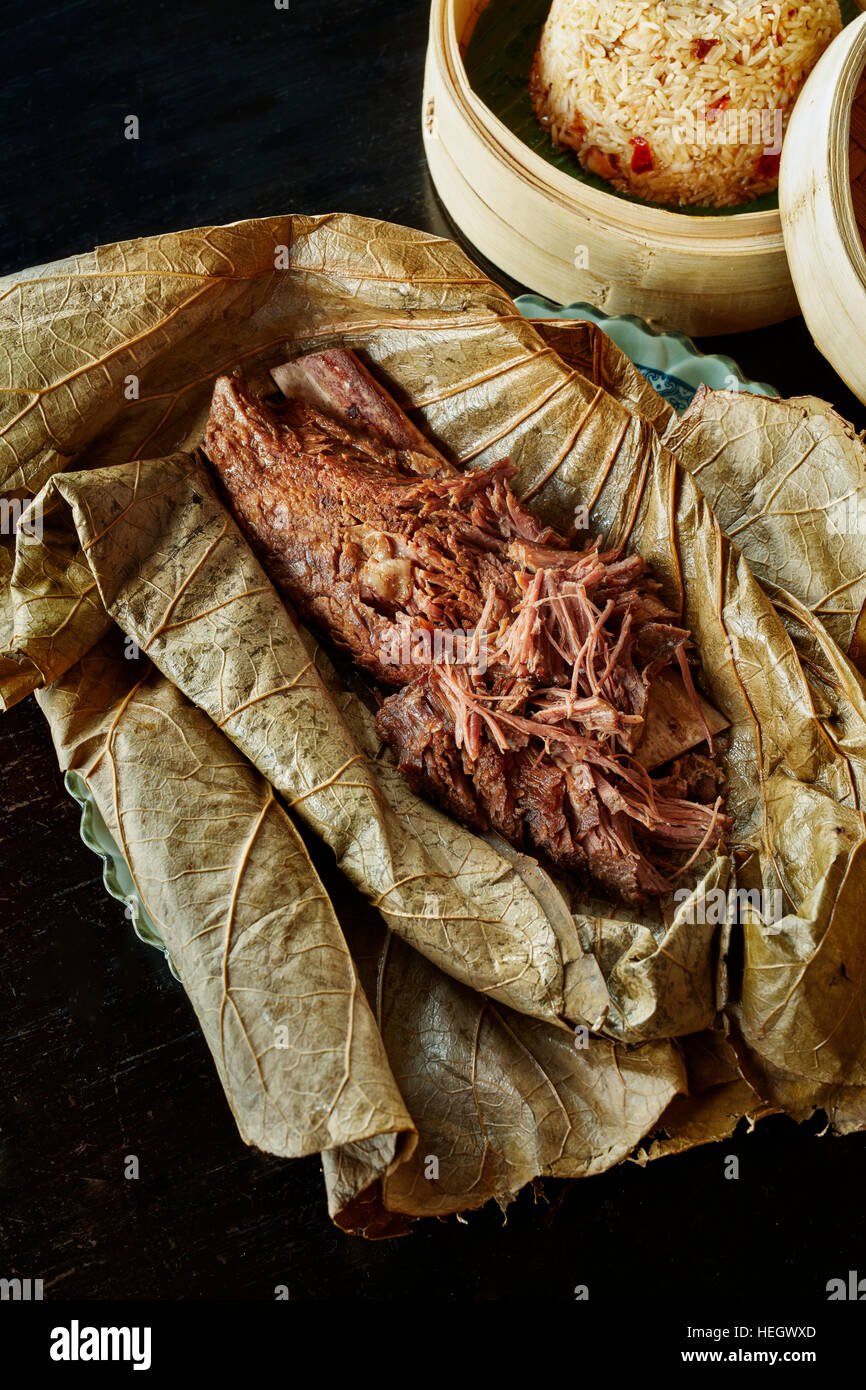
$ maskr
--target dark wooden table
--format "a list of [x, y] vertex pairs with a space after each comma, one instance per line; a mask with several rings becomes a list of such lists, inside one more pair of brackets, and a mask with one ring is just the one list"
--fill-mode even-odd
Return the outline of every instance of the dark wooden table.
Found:
[[[65, 794], [41, 713], [30, 699], [0, 719], [2, 1070], [0, 1140], [0, 1276], [43, 1278], [46, 1298], [268, 1299], [284, 1283], [296, 1298], [571, 1299], [576, 1284], [588, 1283], [593, 1300], [684, 1296], [824, 1299], [827, 1280], [866, 1266], [866, 1213], [861, 1198], [866, 1136], [834, 1141], [779, 1117], [732, 1141], [643, 1169], [630, 1164], [584, 1183], [547, 1185], [548, 1204], [524, 1193], [504, 1221], [495, 1209], [460, 1223], [428, 1223], [404, 1240], [375, 1245], [335, 1232], [327, 1218], [318, 1159], [285, 1163], [246, 1149], [238, 1138], [192, 1010], [158, 954], [136, 940], [120, 906], [103, 889], [99, 863], [78, 840], [78, 809]], [[277, 212], [354, 211], [444, 233], [453, 232], [432, 191], [423, 156], [419, 117], [427, 16], [426, 0], [295, 0], [281, 11], [271, 1], [125, 4], [83, 0], [74, 5], [18, 2], [6, 9], [2, 99], [0, 271], [5, 273], [117, 239]], [[704, 347], [734, 355], [748, 374], [772, 381], [787, 394], [817, 391], [864, 427], [866, 414], [815, 350], [800, 322]], [[140, 1160], [140, 1179], [124, 1180], [124, 1159], [134, 1153]], [[140, 141], [123, 140], [123, 120], [138, 115]], [[725, 1181], [724, 1157], [739, 1154], [740, 1179]]]

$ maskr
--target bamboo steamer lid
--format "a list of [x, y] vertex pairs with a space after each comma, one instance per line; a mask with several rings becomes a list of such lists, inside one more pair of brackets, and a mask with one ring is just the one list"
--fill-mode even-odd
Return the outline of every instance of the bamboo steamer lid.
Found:
[[[495, 265], [535, 291], [564, 303], [586, 300], [609, 314], [636, 314], [651, 323], [698, 337], [764, 327], [796, 315], [800, 308], [789, 264], [781, 209], [701, 217], [628, 201], [579, 181], [530, 150], [474, 93], [467, 78], [462, 52], [486, 0], [433, 0], [425, 77], [423, 121], [425, 150], [437, 192], [460, 229]], [[851, 46], [863, 32], [863, 19], [846, 28], [822, 60], [822, 65], [844, 39]], [[793, 117], [784, 146], [791, 164]]]
[[819, 349], [860, 399], [866, 403], [866, 75], [866, 13], [838, 35], [810, 75], [792, 115], [784, 144], [780, 176], [780, 201], [784, 235], [791, 272], [804, 317]]

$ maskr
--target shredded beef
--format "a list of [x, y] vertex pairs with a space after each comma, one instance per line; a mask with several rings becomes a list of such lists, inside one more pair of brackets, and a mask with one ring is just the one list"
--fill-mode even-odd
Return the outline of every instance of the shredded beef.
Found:
[[666, 667], [678, 671], [696, 709], [690, 635], [667, 609], [644, 560], [589, 540], [579, 547], [534, 518], [512, 492], [510, 462], [463, 472], [350, 429], [305, 401], [271, 403], [256, 397], [239, 378], [217, 380], [205, 447], [236, 516], [273, 579], [303, 617], [319, 627], [392, 692], [381, 704], [376, 727], [412, 786], [473, 829], [493, 828], [517, 846], [533, 848], [557, 865], [579, 872], [628, 902], [665, 893], [700, 850], [717, 844], [726, 829], [720, 797], [723, 779], [713, 757], [690, 753], [654, 779], [632, 757], [642, 735], [652, 681]]
[[466, 775], [448, 723], [430, 705], [422, 681], [403, 688], [399, 695], [385, 702], [378, 716], [377, 729], [384, 741], [397, 751], [399, 765], [413, 789], [425, 793], [440, 806], [466, 824], [478, 829], [487, 829], [489, 822], [476, 794], [472, 778]]

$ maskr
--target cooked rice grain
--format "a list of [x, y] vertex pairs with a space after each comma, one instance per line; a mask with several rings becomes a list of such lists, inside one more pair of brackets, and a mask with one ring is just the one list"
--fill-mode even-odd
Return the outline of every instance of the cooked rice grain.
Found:
[[558, 145], [574, 148], [585, 168], [606, 178], [618, 190], [655, 202], [680, 205], [737, 206], [777, 188], [779, 156], [766, 152], [775, 145], [776, 112], [780, 112], [783, 131], [804, 82], [826, 47], [843, 27], [837, 0], [814, 0], [801, 4], [764, 0], [554, 0], [534, 59], [531, 88], [535, 111]]

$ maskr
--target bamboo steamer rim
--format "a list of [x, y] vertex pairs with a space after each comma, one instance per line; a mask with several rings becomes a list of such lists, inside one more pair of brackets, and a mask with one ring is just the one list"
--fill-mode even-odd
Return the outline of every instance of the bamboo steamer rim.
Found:
[[[854, 326], [866, 320], [866, 267], [855, 215], [866, 229], [861, 203], [866, 184], [847, 149], [859, 127], [850, 128], [858, 59], [849, 57], [846, 80], [837, 94], [829, 84], [798, 123], [806, 91], [833, 55], [858, 51], [864, 20], [850, 22], [822, 57], [794, 108], [783, 145], [778, 210], [695, 215], [620, 197], [611, 190], [598, 189], [557, 168], [522, 142], [470, 87], [463, 56], [468, 38], [490, 0], [432, 0], [425, 81], [424, 146], [436, 190], [460, 229], [496, 266], [557, 303], [587, 300], [612, 313], [636, 313], [654, 325], [703, 336], [761, 328], [804, 313], [818, 347], [866, 401], [866, 331]], [[863, 359], [863, 371], [842, 369], [846, 355]], [[833, 95], [832, 145], [843, 147], [831, 158], [830, 99]], [[859, 176], [853, 194], [849, 178]], [[865, 107], [857, 100], [858, 120]]]
[[801, 308], [816, 345], [858, 397], [866, 403], [866, 227], [857, 223], [852, 186], [851, 152], [853, 107], [866, 67], [866, 13], [839, 34], [813, 70], [796, 105], [789, 130], [796, 138], [783, 148], [780, 183], [782, 219], [789, 264]]
[[[835, 40], [847, 39], [847, 52], [844, 57], [830, 107], [826, 149], [829, 175], [830, 203], [835, 212], [840, 235], [848, 257], [866, 292], [866, 250], [861, 229], [856, 219], [851, 185], [850, 148], [853, 103], [866, 66], [866, 12], [850, 26]], [[787, 207], [782, 207], [783, 231], [791, 226]], [[832, 62], [835, 58], [831, 46], [826, 55]]]
[[[647, 243], [665, 247], [692, 243], [698, 234], [703, 244], [719, 242], [730, 255], [753, 253], [757, 237], [766, 246], [777, 240], [780, 250], [784, 245], [782, 217], [780, 209], [698, 216], [621, 198], [583, 183], [547, 162], [522, 142], [479, 98], [470, 85], [462, 56], [479, 16], [488, 6], [490, 0], [433, 0], [430, 31], [431, 44], [451, 87], [451, 94], [465, 117], [504, 165], [528, 184], [584, 217], [589, 216], [614, 231], [620, 229], [639, 234]], [[866, 6], [866, 0], [856, 0], [861, 7]]]

